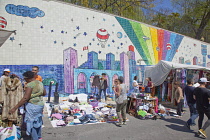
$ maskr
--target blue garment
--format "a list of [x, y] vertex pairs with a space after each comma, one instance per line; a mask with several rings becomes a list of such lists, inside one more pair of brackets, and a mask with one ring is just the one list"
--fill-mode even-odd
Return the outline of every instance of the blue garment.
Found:
[[190, 125], [195, 124], [195, 119], [199, 116], [196, 108], [196, 104], [194, 104], [188, 103], [188, 104], [190, 111], [190, 119], [186, 122]]
[[37, 139], [41, 138], [41, 130], [43, 122], [42, 119], [43, 114], [42, 116], [42, 114], [44, 106], [32, 104], [33, 103], [27, 103], [25, 106], [26, 110], [24, 122], [26, 123], [26, 129], [27, 129], [26, 131], [27, 135], [31, 135], [31, 136], [33, 140], [39, 140]]
[[79, 118], [79, 119], [82, 123], [86, 123], [90, 121], [91, 120], [96, 120], [96, 118], [91, 114], [86, 114]]

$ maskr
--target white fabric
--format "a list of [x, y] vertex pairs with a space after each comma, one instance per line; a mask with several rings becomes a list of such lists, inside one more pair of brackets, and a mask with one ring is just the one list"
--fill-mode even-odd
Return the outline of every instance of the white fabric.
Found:
[[9, 37], [14, 31], [9, 31], [0, 29], [0, 48], [3, 44]]
[[135, 80], [133, 80], [133, 87], [134, 89], [138, 89], [138, 86], [134, 86], [134, 85], [138, 85], [137, 81]]
[[158, 64], [153, 66], [149, 66], [145, 67], [145, 77], [151, 77], [152, 81], [154, 85], [154, 86], [158, 86], [162, 84], [167, 77], [171, 70], [174, 69], [188, 69], [205, 70], [210, 70], [209, 68], [199, 66], [195, 65], [188, 65], [175, 63], [162, 60], [161, 60]]
[[71, 94], [69, 95], [69, 99], [75, 100], [76, 96], [78, 98], [79, 102], [87, 102], [87, 96], [89, 95], [82, 93], [80, 94]]

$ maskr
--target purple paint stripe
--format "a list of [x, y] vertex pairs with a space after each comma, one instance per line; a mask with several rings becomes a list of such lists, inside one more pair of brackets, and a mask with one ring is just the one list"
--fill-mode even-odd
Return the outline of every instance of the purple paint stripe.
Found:
[[169, 43], [170, 39], [170, 34], [172, 34], [168, 31], [164, 31], [164, 40], [162, 54], [162, 60], [165, 60], [167, 52], [167, 48], [166, 44]]

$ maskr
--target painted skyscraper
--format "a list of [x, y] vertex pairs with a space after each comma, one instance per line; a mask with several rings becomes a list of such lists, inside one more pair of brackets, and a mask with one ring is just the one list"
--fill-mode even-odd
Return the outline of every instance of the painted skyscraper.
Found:
[[64, 50], [64, 69], [65, 85], [65, 92], [68, 93], [74, 93], [74, 68], [77, 68], [78, 66], [77, 52], [78, 51], [72, 48], [67, 48], [69, 49]]

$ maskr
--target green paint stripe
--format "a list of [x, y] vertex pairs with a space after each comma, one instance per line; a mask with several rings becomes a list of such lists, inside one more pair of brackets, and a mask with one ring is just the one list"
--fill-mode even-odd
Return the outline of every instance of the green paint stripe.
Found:
[[140, 42], [142, 49], [143, 47], [144, 52], [148, 59], [150, 64], [152, 64], [152, 62], [149, 52], [147, 44], [143, 38], [143, 36], [145, 36], [141, 27], [139, 23], [131, 21], [130, 22], [131, 24], [137, 37], [139, 42]]
[[155, 60], [154, 53], [153, 49], [151, 36], [149, 27], [143, 24], [140, 24], [141, 27], [145, 36], [149, 38], [150, 39], [146, 40], [146, 43], [148, 47], [149, 53], [150, 56], [152, 60], [152, 64], [155, 64]]
[[124, 19], [119, 17], [115, 17], [122, 27], [132, 42], [136, 49], [139, 53], [141, 56], [143, 60], [147, 60], [144, 62], [148, 65], [151, 65], [151, 62], [150, 62], [145, 54], [143, 49], [139, 41], [139, 40], [136, 35], [130, 23], [127, 19]]

